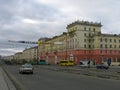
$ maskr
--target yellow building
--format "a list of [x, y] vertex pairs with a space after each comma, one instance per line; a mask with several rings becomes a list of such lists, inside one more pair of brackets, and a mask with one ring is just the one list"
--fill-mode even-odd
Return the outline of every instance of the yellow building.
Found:
[[55, 64], [61, 60], [69, 59], [74, 60], [77, 65], [81, 60], [85, 59], [90, 60], [96, 61], [94, 62], [99, 63], [100, 63], [109, 59], [112, 61], [119, 61], [120, 59], [120, 35], [114, 34], [105, 34], [101, 32], [101, 27], [102, 27], [101, 23], [85, 21], [78, 21], [80, 20], [73, 22], [66, 27], [67, 31], [67, 32], [62, 34], [58, 36], [56, 36], [52, 38], [43, 40], [41, 44], [39, 46], [39, 59], [42, 58], [46, 59], [47, 60], [51, 63], [55, 63]]

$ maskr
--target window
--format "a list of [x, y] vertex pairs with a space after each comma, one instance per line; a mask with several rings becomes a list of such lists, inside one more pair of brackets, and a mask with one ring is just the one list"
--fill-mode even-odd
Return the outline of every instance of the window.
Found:
[[89, 28], [89, 31], [91, 31], [91, 28]]
[[103, 48], [103, 45], [101, 43], [100, 48]]
[[86, 33], [84, 33], [84, 36], [86, 36]]
[[84, 27], [85, 32], [86, 31], [86, 27]]
[[95, 28], [93, 28], [94, 33], [95, 32]]
[[91, 39], [89, 39], [89, 44], [91, 41]]
[[110, 45], [110, 48], [112, 48], [112, 45]]
[[114, 39], [115, 44], [116, 43], [116, 39]]
[[107, 38], [105, 38], [105, 42], [107, 42]]
[[89, 48], [91, 48], [91, 45], [89, 45]]
[[86, 48], [86, 44], [85, 43], [84, 48]]
[[110, 42], [112, 42], [112, 39], [110, 39]]
[[107, 44], [105, 44], [105, 48], [107, 48]]
[[102, 42], [102, 38], [100, 38], [100, 42]]

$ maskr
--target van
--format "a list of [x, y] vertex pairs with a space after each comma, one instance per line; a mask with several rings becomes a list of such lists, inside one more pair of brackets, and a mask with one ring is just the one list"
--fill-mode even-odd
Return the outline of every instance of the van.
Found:
[[64, 66], [73, 66], [74, 65], [74, 61], [72, 60], [61, 60], [59, 63], [59, 65]]

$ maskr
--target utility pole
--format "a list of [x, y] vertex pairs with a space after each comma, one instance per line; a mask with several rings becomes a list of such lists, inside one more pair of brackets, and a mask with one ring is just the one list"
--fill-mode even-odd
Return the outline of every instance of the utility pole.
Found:
[[65, 60], [67, 60], [67, 32], [66, 34], [66, 47], [65, 56]]

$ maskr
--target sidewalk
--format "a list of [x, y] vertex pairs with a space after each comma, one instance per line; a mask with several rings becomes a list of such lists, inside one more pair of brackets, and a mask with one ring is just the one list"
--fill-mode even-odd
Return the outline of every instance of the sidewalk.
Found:
[[7, 76], [2, 68], [0, 66], [0, 90], [16, 90], [16, 89], [13, 84]]

